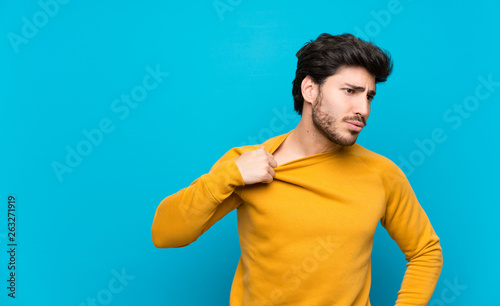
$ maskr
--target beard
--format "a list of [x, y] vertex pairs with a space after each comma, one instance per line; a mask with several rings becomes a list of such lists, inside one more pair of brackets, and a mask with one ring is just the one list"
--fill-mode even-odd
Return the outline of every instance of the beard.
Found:
[[317, 97], [315, 105], [312, 108], [312, 120], [314, 125], [320, 133], [334, 143], [343, 146], [351, 146], [356, 142], [359, 132], [350, 130], [348, 130], [349, 135], [342, 135], [338, 127], [336, 127], [337, 122], [342, 123], [342, 121], [353, 120], [363, 122], [365, 122], [363, 117], [359, 116], [349, 118], [345, 118], [341, 121], [337, 120], [340, 119], [326, 111], [322, 107], [322, 97], [321, 92]]

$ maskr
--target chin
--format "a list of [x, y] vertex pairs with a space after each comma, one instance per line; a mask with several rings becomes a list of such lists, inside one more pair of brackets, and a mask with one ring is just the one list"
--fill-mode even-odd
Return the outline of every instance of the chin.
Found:
[[353, 136], [353, 133], [349, 131], [348, 133], [347, 131], [347, 135], [343, 136], [336, 134], [329, 134], [329, 140], [334, 143], [343, 146], [351, 146], [355, 144], [357, 140], [358, 134], [360, 134], [356, 132]]
[[342, 144], [342, 146], [347, 146], [345, 147], [350, 146], [351, 146], [355, 144], [356, 142], [356, 140], [355, 140], [352, 142]]
[[355, 144], [357, 140], [357, 138], [352, 139], [348, 139], [344, 138], [340, 139], [336, 137], [332, 138], [330, 138], [330, 141], [336, 144], [343, 146], [351, 146]]

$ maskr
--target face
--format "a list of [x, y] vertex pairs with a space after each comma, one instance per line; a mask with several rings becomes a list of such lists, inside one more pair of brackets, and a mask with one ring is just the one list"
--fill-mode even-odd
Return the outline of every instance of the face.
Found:
[[344, 146], [350, 146], [355, 143], [360, 132], [366, 124], [370, 111], [370, 105], [371, 101], [375, 95], [375, 79], [365, 68], [359, 67], [342, 67], [337, 70], [337, 73], [327, 78], [320, 88], [317, 97], [312, 106], [312, 121], [317, 130], [332, 142]]

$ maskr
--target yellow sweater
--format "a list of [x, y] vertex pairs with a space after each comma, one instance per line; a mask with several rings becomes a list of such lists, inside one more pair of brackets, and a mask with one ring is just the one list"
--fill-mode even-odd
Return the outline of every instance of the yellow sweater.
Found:
[[[339, 152], [325, 152], [287, 162], [276, 167], [274, 181], [269, 184], [262, 183], [245, 186], [234, 159], [243, 153], [257, 148], [261, 145], [245, 146], [231, 149], [205, 174], [197, 179], [188, 187], [164, 199], [157, 208], [152, 227], [152, 236], [154, 245], [162, 248], [186, 246], [191, 243], [230, 211], [237, 208], [237, 215], [241, 254], [231, 289], [230, 306], [259, 306], [277, 305], [330, 306], [370, 305], [369, 298], [371, 275], [371, 254], [374, 234], [379, 220], [405, 254], [408, 264], [396, 305], [427, 305], [440, 274], [442, 266], [442, 252], [438, 238], [403, 172], [388, 159], [356, 144]], [[269, 139], [263, 144], [267, 152], [273, 153], [289, 134], [288, 133]]]

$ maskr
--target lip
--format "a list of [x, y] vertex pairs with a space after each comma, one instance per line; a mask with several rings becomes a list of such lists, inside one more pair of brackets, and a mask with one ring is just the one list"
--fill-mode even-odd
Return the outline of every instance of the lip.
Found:
[[364, 125], [363, 123], [356, 121], [349, 121], [347, 123], [352, 130], [359, 132], [363, 129]]

